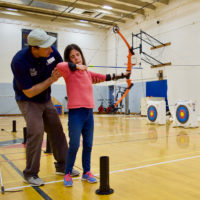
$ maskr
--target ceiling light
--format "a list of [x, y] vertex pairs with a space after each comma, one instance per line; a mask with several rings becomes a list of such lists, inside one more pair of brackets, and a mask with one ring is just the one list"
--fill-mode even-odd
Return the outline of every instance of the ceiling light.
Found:
[[88, 23], [88, 21], [86, 20], [80, 20], [80, 22]]
[[96, 12], [98, 12], [106, 14], [112, 14], [112, 12], [106, 10], [100, 9], [96, 9]]
[[19, 11], [16, 9], [10, 8], [6, 8], [6, 10], [13, 11]]
[[79, 26], [83, 26], [88, 27], [92, 26], [88, 23], [85, 23], [75, 22], [73, 23]]
[[112, 8], [112, 7], [108, 5], [104, 5], [102, 6], [104, 9], [111, 10]]
[[19, 16], [23, 16], [21, 13], [8, 11], [0, 11], [0, 13], [11, 15]]
[[81, 14], [85, 11], [82, 9], [74, 8], [74, 9], [70, 11], [70, 13], [75, 14]]

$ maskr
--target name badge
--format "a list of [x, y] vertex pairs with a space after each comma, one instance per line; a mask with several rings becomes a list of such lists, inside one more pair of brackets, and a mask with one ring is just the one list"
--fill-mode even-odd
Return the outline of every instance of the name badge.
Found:
[[56, 60], [54, 59], [56, 58], [52, 57], [48, 59], [46, 64], [48, 65], [54, 62]]

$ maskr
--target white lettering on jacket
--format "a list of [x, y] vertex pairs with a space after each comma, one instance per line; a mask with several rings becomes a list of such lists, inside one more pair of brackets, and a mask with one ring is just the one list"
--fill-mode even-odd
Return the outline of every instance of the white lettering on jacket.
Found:
[[38, 74], [35, 68], [30, 68], [29, 72], [30, 70], [30, 75], [32, 76], [36, 76]]

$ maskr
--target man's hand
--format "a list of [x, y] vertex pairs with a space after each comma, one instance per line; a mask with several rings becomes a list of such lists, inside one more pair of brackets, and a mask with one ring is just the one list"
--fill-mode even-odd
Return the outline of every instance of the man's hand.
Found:
[[29, 98], [31, 98], [39, 94], [45, 90], [49, 87], [51, 86], [51, 84], [58, 80], [59, 76], [60, 78], [61, 76], [58, 71], [59, 70], [55, 69], [52, 72], [51, 77], [50, 77], [44, 81], [37, 84], [28, 89], [24, 90], [22, 90], [25, 95]]
[[55, 67], [54, 70], [52, 72], [51, 76], [52, 82], [54, 82], [58, 80], [61, 76], [57, 69]]

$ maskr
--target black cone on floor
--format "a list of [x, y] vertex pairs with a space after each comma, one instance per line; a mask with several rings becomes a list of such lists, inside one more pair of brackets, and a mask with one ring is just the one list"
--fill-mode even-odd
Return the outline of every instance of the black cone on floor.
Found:
[[101, 157], [100, 158], [100, 187], [97, 191], [96, 189], [96, 194], [101, 195], [106, 195], [111, 194], [115, 191], [114, 190], [110, 188], [109, 183], [109, 157], [107, 156], [103, 156]]
[[26, 144], [27, 134], [27, 128], [25, 126], [23, 129], [23, 139], [24, 139], [22, 144]]
[[51, 147], [49, 142], [49, 138], [47, 134], [46, 147], [46, 151], [43, 152], [46, 153], [52, 153]]
[[16, 120], [13, 120], [12, 123], [12, 132], [16, 132]]

